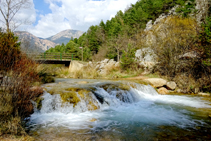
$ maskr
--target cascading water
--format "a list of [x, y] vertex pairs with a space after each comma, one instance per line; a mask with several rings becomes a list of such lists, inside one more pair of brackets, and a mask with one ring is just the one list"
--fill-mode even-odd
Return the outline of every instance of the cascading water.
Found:
[[[189, 131], [194, 132], [192, 131], [199, 132], [197, 128], [206, 127], [206, 130], [210, 131], [208, 119], [197, 118], [196, 113], [189, 109], [207, 108], [211, 108], [210, 103], [207, 101], [202, 100], [198, 97], [171, 95], [160, 95], [150, 86], [142, 85], [134, 83], [124, 82], [97, 82], [84, 85], [65, 83], [59, 85], [61, 86], [55, 89], [55, 85], [47, 88], [47, 91], [51, 91], [54, 87], [54, 94], [52, 94], [45, 92], [43, 96], [42, 107], [40, 110], [35, 110], [35, 113], [31, 115], [29, 126], [35, 131], [40, 131], [39, 135], [43, 129], [51, 130], [58, 133], [74, 131], [74, 134], [79, 135], [89, 135], [87, 138], [91, 140], [94, 136], [94, 140], [110, 138], [108, 139], [135, 140], [161, 139], [160, 130], [163, 134], [168, 129], [173, 131], [178, 130], [189, 135]], [[70, 135], [63, 134], [56, 136], [69, 136], [67, 140], [70, 139]], [[83, 140], [84, 138], [79, 138], [77, 136], [76, 140]], [[80, 131], [85, 130], [82, 134]], [[195, 140], [198, 136], [194, 136]], [[202, 135], [207, 134], [203, 132]]]

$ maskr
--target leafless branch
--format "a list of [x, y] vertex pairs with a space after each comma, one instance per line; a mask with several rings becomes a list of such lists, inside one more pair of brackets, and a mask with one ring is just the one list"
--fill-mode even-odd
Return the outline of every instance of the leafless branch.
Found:
[[[2, 21], [4, 20], [0, 20], [0, 22], [1, 22], [6, 25], [7, 31], [8, 33], [11, 29], [10, 27], [11, 25], [12, 20], [14, 22], [15, 17], [17, 14], [21, 9], [25, 9], [30, 7], [30, 1], [28, 0], [0, 0], [0, 13], [1, 13], [3, 17], [5, 22]], [[17, 24], [20, 25], [20, 23]]]

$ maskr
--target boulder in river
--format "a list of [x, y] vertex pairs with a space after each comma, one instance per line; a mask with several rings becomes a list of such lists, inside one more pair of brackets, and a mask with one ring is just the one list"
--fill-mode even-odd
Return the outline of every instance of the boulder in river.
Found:
[[149, 79], [144, 79], [144, 81], [150, 84], [154, 87], [158, 88], [163, 86], [167, 84], [167, 81], [161, 78], [147, 78]]
[[167, 89], [163, 87], [162, 87], [158, 89], [158, 93], [161, 94], [168, 94], [169, 93]]
[[166, 85], [169, 90], [174, 90], [176, 87], [177, 86], [175, 82], [174, 81], [170, 81], [169, 83], [168, 81]]

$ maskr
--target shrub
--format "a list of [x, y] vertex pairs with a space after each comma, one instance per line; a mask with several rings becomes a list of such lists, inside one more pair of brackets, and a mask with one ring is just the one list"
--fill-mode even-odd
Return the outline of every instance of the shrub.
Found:
[[0, 32], [0, 54], [1, 52], [0, 57], [0, 69], [1, 73], [5, 72], [12, 69], [16, 61], [18, 61], [20, 58], [20, 43], [17, 43], [18, 39], [18, 38], [14, 36], [14, 34], [10, 32], [8, 33], [6, 33]]
[[33, 112], [33, 106], [30, 100], [35, 100], [43, 92], [37, 89], [32, 89], [33, 83], [40, 80], [36, 71], [37, 64], [32, 60], [31, 60], [21, 53], [19, 47], [20, 43], [17, 43], [17, 37], [14, 36], [13, 33], [0, 33], [0, 48], [1, 54], [0, 59], [1, 57], [0, 66], [0, 75], [2, 75], [2, 79], [0, 83], [0, 117], [1, 115], [0, 122], [0, 128], [1, 134], [17, 134], [17, 135], [25, 133], [23, 126], [25, 118], [30, 116]]
[[181, 60], [183, 55], [186, 53], [190, 53], [190, 52], [194, 51], [194, 47], [190, 44], [194, 41], [194, 38], [192, 38], [196, 36], [196, 31], [195, 27], [197, 26], [195, 20], [188, 18], [184, 18], [172, 16], [166, 19], [155, 27], [154, 33], [156, 42], [153, 45], [153, 49], [155, 53], [158, 57], [158, 62], [160, 63], [156, 66], [157, 71], [158, 71], [163, 75], [167, 75], [171, 77], [174, 77], [177, 73], [181, 73], [189, 69], [193, 68], [193, 63], [195, 58], [191, 58], [187, 61], [185, 61]]
[[138, 64], [136, 63], [135, 56], [136, 48], [134, 47], [130, 44], [129, 43], [127, 49], [123, 51], [120, 64], [121, 64], [121, 68], [124, 70], [126, 70], [131, 68], [135, 69], [133, 68], [137, 67]]

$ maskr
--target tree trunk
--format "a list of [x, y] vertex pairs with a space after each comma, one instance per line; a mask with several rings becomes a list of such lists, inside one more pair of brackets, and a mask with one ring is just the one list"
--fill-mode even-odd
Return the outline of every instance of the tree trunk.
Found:
[[7, 32], [8, 34], [10, 30], [9, 27], [9, 23], [7, 19], [6, 24], [7, 28]]
[[119, 62], [120, 58], [119, 49], [117, 49], [117, 56], [118, 54], [117, 58], [117, 62]]

